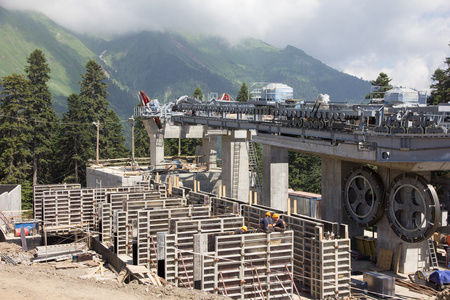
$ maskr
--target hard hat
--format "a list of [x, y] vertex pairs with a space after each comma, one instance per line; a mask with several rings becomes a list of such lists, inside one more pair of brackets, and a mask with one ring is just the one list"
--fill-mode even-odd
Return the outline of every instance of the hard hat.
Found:
[[274, 213], [273, 216], [273, 218], [278, 218], [280, 216], [276, 213]]
[[270, 217], [271, 215], [271, 213], [270, 212], [266, 212], [266, 214], [265, 215]]
[[242, 226], [241, 228], [245, 231], [247, 231], [247, 226]]

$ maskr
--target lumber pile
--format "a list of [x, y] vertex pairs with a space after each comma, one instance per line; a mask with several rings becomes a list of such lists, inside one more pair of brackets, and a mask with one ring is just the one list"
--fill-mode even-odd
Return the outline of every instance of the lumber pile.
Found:
[[127, 269], [130, 273], [130, 275], [137, 279], [140, 283], [145, 284], [149, 284], [157, 286], [162, 286], [162, 284], [157, 275], [149, 270], [147, 267], [139, 265], [127, 265]]
[[395, 278], [395, 281], [396, 285], [402, 286], [408, 288], [409, 290], [414, 292], [423, 294], [431, 297], [435, 297], [437, 295], [437, 291], [434, 289], [430, 287], [406, 281], [399, 278]]
[[87, 244], [84, 242], [80, 243], [62, 244], [57, 245], [43, 246], [36, 247], [36, 256], [32, 260], [33, 263], [36, 262], [53, 261], [51, 260], [59, 261], [69, 259], [73, 257], [73, 255], [84, 253], [87, 248]]

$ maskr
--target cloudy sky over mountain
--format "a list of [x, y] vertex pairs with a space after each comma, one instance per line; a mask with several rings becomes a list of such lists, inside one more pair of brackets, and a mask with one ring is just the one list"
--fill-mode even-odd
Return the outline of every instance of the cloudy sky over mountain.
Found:
[[224, 36], [233, 43], [244, 37], [251, 37], [260, 39], [274, 46], [283, 48], [287, 45], [293, 45], [334, 68], [367, 80], [374, 80], [380, 72], [385, 72], [393, 79], [392, 84], [427, 90], [431, 82], [430, 77], [438, 67], [446, 67], [443, 63], [446, 57], [450, 57], [450, 0], [376, 0], [243, 0], [43, 0], [0, 0], [0, 5], [9, 9], [30, 9], [42, 12], [59, 24], [77, 32], [124, 33], [145, 30], [175, 29], [193, 33], [211, 34]]

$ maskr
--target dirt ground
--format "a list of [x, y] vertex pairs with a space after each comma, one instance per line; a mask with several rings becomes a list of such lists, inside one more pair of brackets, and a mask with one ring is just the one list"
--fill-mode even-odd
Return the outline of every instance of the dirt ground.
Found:
[[[227, 298], [200, 291], [178, 288], [169, 284], [163, 287], [157, 287], [139, 284], [136, 280], [126, 284], [121, 284], [116, 280], [117, 276], [111, 271], [106, 269], [103, 277], [98, 273], [88, 278], [97, 267], [91, 267], [83, 263], [74, 264], [70, 261], [60, 262], [36, 263], [31, 265], [19, 264], [15, 266], [1, 261], [0, 266], [0, 298], [17, 300], [24, 299], [80, 299], [84, 300], [93, 299], [103, 299], [107, 300], [124, 299], [163, 299], [167, 300], [184, 299], [204, 299], [215, 300]], [[6, 254], [20, 259], [19, 256], [32, 257], [33, 251], [22, 253], [22, 248], [14, 244], [0, 243], [0, 254]], [[57, 269], [56, 266], [73, 266], [77, 268]]]

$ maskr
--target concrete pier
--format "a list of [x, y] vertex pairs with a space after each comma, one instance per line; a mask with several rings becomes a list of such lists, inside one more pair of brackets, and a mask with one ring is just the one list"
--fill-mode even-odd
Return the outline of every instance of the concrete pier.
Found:
[[285, 211], [287, 210], [288, 186], [289, 171], [288, 156], [288, 149], [281, 147], [279, 147], [263, 144], [263, 177], [264, 179], [262, 199], [261, 204], [265, 206], [272, 207]]

